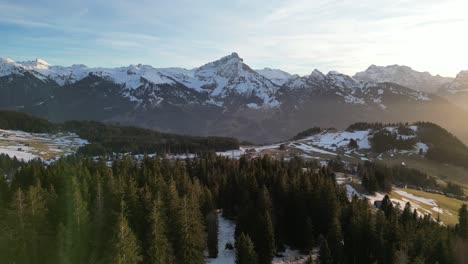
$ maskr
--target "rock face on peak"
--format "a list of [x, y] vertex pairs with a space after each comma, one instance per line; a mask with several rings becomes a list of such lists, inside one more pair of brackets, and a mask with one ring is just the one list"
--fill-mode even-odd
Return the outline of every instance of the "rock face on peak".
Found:
[[277, 104], [274, 95], [278, 88], [273, 82], [253, 70], [247, 65], [243, 61], [236, 52], [231, 54], [216, 61], [208, 63], [198, 68], [194, 71], [194, 75], [189, 85], [190, 87], [208, 92], [215, 100], [223, 100], [230, 96], [238, 96], [246, 98], [259, 99], [261, 104], [265, 106], [273, 106]]
[[468, 70], [464, 70], [466, 71], [461, 71], [461, 72], [457, 74], [456, 78], [449, 84], [446, 90], [448, 92], [452, 94], [455, 94], [461, 92], [468, 92]]
[[454, 80], [448, 85], [446, 87], [442, 87], [438, 92], [438, 94], [446, 98], [460, 107], [468, 111], [468, 70], [459, 72]]
[[[91, 68], [78, 64], [67, 67], [50, 65], [44, 61], [16, 62], [10, 59], [0, 59], [0, 108], [24, 111], [56, 121], [75, 119], [91, 119], [158, 129], [162, 131], [186, 134], [232, 136], [261, 143], [289, 138], [298, 131], [314, 126], [343, 128], [354, 122], [363, 121], [429, 121], [438, 122], [457, 133], [458, 124], [468, 119], [466, 112], [438, 96], [406, 87], [397, 77], [376, 78], [382, 74], [382, 67], [372, 66], [363, 74], [358, 74], [354, 77], [332, 71], [325, 74], [316, 69], [306, 76], [292, 75], [284, 71], [272, 69], [252, 70], [236, 52], [191, 70], [180, 68], [158, 68], [140, 64], [114, 68]], [[467, 72], [463, 72], [447, 86], [458, 96], [464, 92]], [[407, 73], [413, 71], [399, 66], [391, 71], [410, 78]], [[416, 73], [414, 79], [421, 80]], [[467, 136], [468, 131], [461, 131]]]
[[384, 66], [371, 65], [366, 71], [355, 73], [354, 78], [365, 82], [392, 82], [419, 91], [428, 92], [432, 93], [449, 84], [452, 80], [452, 78], [442, 77], [438, 75], [434, 76], [427, 72], [422, 72], [416, 71], [407, 66], [394, 65]]

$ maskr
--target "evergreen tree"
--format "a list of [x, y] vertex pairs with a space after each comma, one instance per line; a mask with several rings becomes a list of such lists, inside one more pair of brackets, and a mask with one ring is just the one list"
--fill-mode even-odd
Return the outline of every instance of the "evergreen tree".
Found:
[[142, 262], [142, 258], [137, 238], [130, 227], [127, 219], [125, 214], [126, 206], [123, 200], [121, 202], [121, 210], [117, 220], [113, 242], [113, 254], [111, 259], [112, 263], [121, 264], [134, 264]]
[[236, 245], [237, 250], [236, 255], [236, 259], [235, 263], [238, 264], [256, 264], [258, 263], [257, 258], [257, 256], [254, 249], [254, 246], [249, 236], [243, 233], [238, 237]]
[[468, 239], [468, 212], [467, 205], [465, 204], [463, 204], [459, 210], [459, 221], [458, 225], [459, 233], [462, 238]]
[[204, 231], [203, 221], [199, 207], [198, 200], [195, 196], [194, 192], [192, 192], [182, 199], [181, 211], [182, 213], [180, 221], [181, 221], [181, 240], [179, 240], [180, 245], [179, 260], [180, 263], [189, 264], [205, 264], [204, 255], [204, 251], [206, 243], [206, 239]]
[[216, 258], [218, 255], [218, 218], [216, 214], [217, 213], [211, 212], [207, 215], [207, 238], [209, 257], [212, 258]]
[[27, 216], [26, 199], [23, 191], [19, 187], [14, 195], [14, 199], [12, 202], [13, 212], [12, 223], [17, 223], [13, 230], [14, 236], [14, 241], [10, 246], [13, 250], [13, 254], [17, 256], [18, 263], [26, 263], [27, 258], [28, 254], [27, 250], [28, 250], [27, 244], [28, 244]]
[[329, 231], [327, 237], [327, 243], [330, 249], [331, 254], [333, 257], [335, 263], [340, 263], [342, 258], [343, 251], [342, 246], [342, 232], [339, 220], [335, 218]]
[[257, 239], [255, 245], [256, 250], [258, 254], [259, 264], [270, 264], [275, 255], [275, 249], [276, 249], [275, 245], [273, 224], [271, 220], [270, 214], [267, 212], [260, 216], [260, 221], [258, 222], [259, 228], [256, 233]]
[[151, 263], [154, 264], [170, 264], [174, 263], [174, 259], [173, 250], [167, 237], [167, 229], [165, 221], [163, 217], [163, 203], [160, 197], [158, 196], [153, 206], [150, 217], [151, 227], [151, 238], [150, 245], [151, 245], [149, 254]]
[[319, 255], [319, 263], [322, 264], [332, 264], [333, 262], [331, 252], [329, 248], [327, 240], [322, 237], [318, 240], [322, 241], [320, 242]]
[[305, 227], [303, 235], [304, 237], [305, 245], [305, 250], [306, 252], [310, 252], [313, 248], [315, 240], [314, 239], [314, 235], [315, 235], [313, 226], [312, 221], [310, 218], [307, 218]]
[[381, 202], [380, 208], [384, 213], [387, 218], [393, 213], [393, 204], [388, 195], [385, 195], [383, 200]]

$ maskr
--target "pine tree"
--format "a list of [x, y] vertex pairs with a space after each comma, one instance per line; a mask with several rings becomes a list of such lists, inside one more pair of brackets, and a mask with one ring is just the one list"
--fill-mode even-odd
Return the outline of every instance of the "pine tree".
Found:
[[96, 181], [96, 191], [92, 211], [93, 209], [92, 229], [92, 233], [94, 237], [92, 243], [93, 245], [91, 249], [92, 250], [91, 259], [95, 261], [99, 258], [105, 244], [104, 239], [106, 236], [106, 224], [105, 226], [106, 219], [106, 215], [104, 207], [104, 197], [102, 185], [100, 176], [95, 175]]
[[69, 254], [70, 261], [77, 263], [86, 261], [87, 256], [89, 248], [88, 240], [89, 224], [89, 213], [87, 209], [87, 202], [83, 198], [80, 186], [80, 183], [76, 177], [72, 177], [71, 182], [71, 189], [70, 198], [68, 204], [69, 208], [67, 208], [68, 217], [66, 226], [71, 234], [71, 242], [67, 250]]
[[309, 216], [306, 221], [306, 222], [303, 235], [305, 244], [304, 243], [305, 251], [307, 251], [308, 252], [312, 250], [314, 245], [315, 240], [314, 237], [315, 233], [314, 232], [314, 228], [312, 222], [312, 221]]
[[461, 237], [467, 239], [468, 237], [468, 214], [467, 205], [465, 204], [463, 204], [459, 210], [459, 221], [458, 225], [459, 233]]
[[[271, 218], [272, 206], [272, 202], [268, 191], [266, 187], [263, 187], [260, 191], [259, 197], [256, 203], [256, 208], [251, 207], [249, 211], [254, 215], [256, 220], [255, 227], [248, 229], [253, 240], [258, 257], [259, 264], [270, 264], [275, 254], [276, 249], [275, 240], [275, 235], [273, 223]], [[264, 163], [269, 162], [269, 159], [265, 158], [261, 161]], [[250, 220], [245, 219], [246, 223], [251, 222]], [[252, 217], [247, 215], [246, 215], [246, 217]]]
[[174, 263], [174, 259], [173, 250], [167, 237], [167, 227], [164, 219], [162, 215], [163, 209], [163, 204], [161, 198], [158, 196], [153, 206], [150, 217], [151, 227], [151, 235], [150, 250], [149, 254], [152, 264], [170, 264]]
[[179, 262], [186, 264], [205, 264], [204, 255], [204, 251], [206, 243], [206, 239], [205, 235], [203, 221], [199, 207], [198, 200], [192, 191], [191, 193], [182, 199], [181, 210], [181, 236], [179, 242], [180, 243]]
[[243, 233], [239, 236], [236, 245], [237, 250], [236, 255], [236, 264], [256, 264], [258, 263], [256, 254], [254, 248], [254, 246], [249, 236]]
[[27, 216], [26, 199], [23, 191], [19, 187], [14, 195], [14, 199], [12, 202], [13, 212], [12, 223], [16, 223], [16, 225], [12, 225], [14, 228], [15, 239], [13, 244], [10, 246], [14, 251], [14, 255], [16, 255], [18, 263], [25, 263], [28, 255], [27, 248], [28, 239], [27, 222]]
[[257, 238], [255, 242], [255, 247], [258, 254], [259, 264], [270, 264], [275, 255], [275, 243], [274, 236], [275, 238], [273, 224], [269, 213], [266, 212], [261, 215], [258, 223], [259, 227], [256, 234]]
[[343, 250], [342, 240], [343, 240], [341, 227], [338, 218], [336, 218], [332, 221], [332, 225], [328, 233], [327, 238], [327, 243], [330, 249], [331, 254], [333, 255], [333, 260], [334, 258], [335, 262], [340, 262], [341, 258], [342, 258]]
[[320, 264], [332, 264], [333, 262], [331, 252], [328, 245], [327, 240], [322, 237], [321, 237], [320, 241], [319, 256], [319, 260]]
[[207, 238], [209, 257], [212, 258], [216, 258], [218, 255], [218, 218], [216, 214], [217, 213], [211, 212], [207, 215]]
[[388, 195], [385, 195], [384, 199], [381, 201], [381, 205], [380, 208], [384, 213], [387, 218], [389, 218], [393, 211], [393, 204], [390, 199]]
[[33, 260], [43, 258], [47, 256], [47, 250], [46, 248], [49, 244], [51, 240], [50, 235], [50, 229], [52, 228], [49, 224], [47, 217], [48, 208], [47, 205], [47, 195], [45, 191], [37, 184], [28, 188], [26, 195], [27, 197], [28, 217], [27, 221], [29, 222], [29, 236], [28, 243], [30, 244], [29, 248], [28, 253], [29, 258]]
[[117, 220], [113, 242], [113, 248], [112, 263], [121, 264], [134, 264], [142, 262], [142, 258], [139, 247], [137, 238], [131, 229], [125, 214], [126, 207], [124, 202], [122, 199], [121, 204], [121, 210]]

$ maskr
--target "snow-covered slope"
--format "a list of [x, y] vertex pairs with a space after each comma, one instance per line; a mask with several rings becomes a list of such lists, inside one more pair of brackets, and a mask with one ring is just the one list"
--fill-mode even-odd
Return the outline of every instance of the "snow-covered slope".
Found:
[[418, 91], [431, 92], [435, 92], [451, 82], [453, 78], [443, 77], [439, 75], [434, 76], [427, 72], [418, 72], [407, 66], [394, 65], [382, 66], [371, 65], [366, 71], [355, 73], [354, 78], [365, 82], [392, 82]]
[[21, 65], [17, 64], [16, 62], [9, 58], [0, 58], [0, 77], [5, 76], [7, 76], [13, 74], [22, 74], [24, 71], [24, 69], [22, 69]]
[[222, 99], [232, 95], [239, 95], [247, 97], [258, 97], [263, 101], [263, 105], [268, 107], [279, 105], [274, 96], [279, 87], [268, 79], [262, 76], [253, 70], [247, 65], [243, 61], [236, 52], [217, 60], [204, 65], [196, 69], [193, 77], [187, 85], [192, 88], [207, 91], [213, 98]]
[[430, 101], [432, 96], [427, 93], [412, 90], [402, 86], [390, 83], [380, 83], [371, 81], [366, 82], [335, 71], [331, 71], [326, 75], [315, 69], [310, 75], [301, 77], [291, 77], [284, 85], [285, 89], [282, 90], [283, 94], [295, 93], [298, 94], [297, 99], [304, 98], [305, 94], [333, 96], [346, 103], [350, 104], [361, 105], [376, 106], [382, 109], [387, 109], [386, 103], [392, 98], [402, 98], [413, 101]]
[[[323, 159], [327, 159], [335, 157], [339, 155], [348, 158], [353, 158], [359, 160], [380, 160], [383, 155], [389, 155], [393, 157], [394, 155], [413, 156], [425, 155], [430, 147], [419, 138], [418, 132], [420, 128], [416, 125], [406, 125], [407, 132], [403, 134], [399, 132], [398, 126], [389, 126], [377, 129], [338, 130], [332, 129], [324, 129], [303, 138], [289, 141], [285, 141], [280, 143], [258, 147], [252, 149], [240, 148], [239, 152], [230, 151], [223, 153], [227, 156], [238, 157], [246, 153], [255, 154], [267, 153], [274, 156], [274, 151], [280, 151], [280, 156], [293, 157], [299, 155], [306, 158]], [[407, 140], [411, 139], [414, 144], [407, 149], [391, 149], [382, 153], [377, 153], [372, 149], [372, 145], [374, 134], [382, 130], [386, 130], [397, 138]], [[349, 143], [353, 140], [355, 145]]]
[[0, 67], [6, 69], [2, 75], [8, 75], [10, 72], [26, 70], [32, 73], [39, 78], [49, 78], [61, 85], [73, 83], [78, 81], [91, 74], [111, 80], [116, 83], [124, 85], [128, 88], [138, 88], [142, 83], [141, 78], [142, 78], [155, 84], [173, 84], [174, 80], [171, 78], [164, 75], [163, 72], [177, 74], [177, 71], [172, 71], [168, 69], [157, 69], [147, 65], [131, 65], [127, 67], [109, 68], [89, 68], [84, 65], [73, 65], [69, 67], [57, 66], [50, 66], [48, 63], [41, 59], [36, 59], [35, 61], [15, 62], [12, 60], [4, 60], [0, 65]]
[[279, 69], [263, 68], [265, 69], [260, 69], [254, 70], [258, 73], [271, 81], [275, 84], [280, 86], [287, 82], [293, 75]]
[[256, 72], [243, 62], [236, 52], [215, 61], [206, 64], [198, 68], [191, 70], [180, 68], [154, 68], [148, 65], [131, 65], [127, 67], [109, 68], [89, 68], [84, 65], [74, 65], [69, 67], [55, 66], [51, 66], [43, 60], [37, 58], [35, 61], [15, 62], [10, 59], [2, 59], [0, 62], [0, 76], [4, 76], [12, 74], [20, 74], [26, 71], [30, 72], [38, 78], [43, 80], [48, 78], [56, 82], [60, 85], [72, 84], [90, 75], [95, 75], [122, 85], [128, 89], [136, 89], [147, 83], [159, 85], [174, 85], [181, 84], [198, 92], [207, 93], [215, 100], [222, 100], [230, 96], [240, 96], [248, 98], [259, 98], [262, 102], [261, 106], [268, 107], [276, 106], [279, 104], [274, 95], [278, 89], [278, 85]]

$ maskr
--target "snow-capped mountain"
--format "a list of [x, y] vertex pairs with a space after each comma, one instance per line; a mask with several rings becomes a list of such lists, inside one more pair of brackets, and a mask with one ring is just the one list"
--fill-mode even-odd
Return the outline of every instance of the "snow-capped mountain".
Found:
[[468, 110], [468, 70], [464, 71], [461, 71], [451, 83], [445, 87], [441, 88], [438, 92], [438, 95], [442, 96], [446, 98], [453, 103], [456, 104], [462, 108]]
[[[60, 85], [71, 84], [81, 80], [91, 74], [110, 80], [116, 83], [124, 85], [128, 88], [138, 88], [142, 83], [142, 78], [156, 84], [170, 84], [175, 82], [172, 79], [166, 76], [161, 71], [165, 69], [157, 69], [147, 65], [131, 65], [127, 67], [111, 68], [89, 68], [84, 65], [73, 65], [69, 67], [57, 66], [51, 66], [45, 61], [41, 59], [36, 59], [35, 61], [15, 62], [9, 58], [1, 64], [3, 64], [10, 69], [28, 71], [32, 73], [37, 77], [41, 79], [46, 78], [50, 78]], [[8, 71], [4, 71], [3, 75], [8, 75]]]
[[375, 105], [383, 109], [388, 108], [382, 101], [388, 101], [392, 97], [404, 97], [408, 100], [417, 101], [431, 101], [431, 95], [427, 93], [416, 91], [391, 83], [386, 83], [368, 82], [360, 81], [347, 75], [334, 71], [325, 74], [315, 69], [310, 75], [301, 77], [291, 78], [284, 85], [286, 88], [282, 90], [284, 94], [290, 94], [295, 92], [299, 95], [298, 99], [306, 94], [312, 94], [313, 96], [324, 95], [337, 97], [337, 100], [341, 100], [346, 103], [352, 104]]
[[263, 105], [266, 107], [274, 106], [278, 104], [274, 97], [274, 95], [278, 89], [278, 86], [268, 79], [262, 76], [253, 70], [247, 65], [243, 61], [236, 52], [231, 54], [216, 61], [208, 63], [198, 68], [193, 70], [193, 76], [183, 83], [189, 87], [200, 91], [205, 91], [216, 100], [222, 100], [232, 95], [238, 96], [239, 95], [247, 97], [256, 97], [262, 100]]
[[246, 65], [236, 52], [215, 61], [208, 63], [198, 68], [188, 70], [181, 68], [154, 68], [148, 65], [131, 65], [127, 67], [109, 68], [89, 68], [83, 65], [74, 65], [69, 67], [51, 66], [45, 61], [40, 59], [24, 62], [15, 62], [10, 59], [3, 59], [0, 64], [0, 75], [5, 76], [14, 73], [19, 74], [26, 71], [30, 72], [40, 79], [49, 78], [61, 86], [75, 83], [90, 75], [98, 76], [124, 86], [127, 89], [136, 89], [148, 84], [159, 85], [176, 85], [181, 84], [200, 93], [208, 93], [213, 101], [224, 101], [227, 96], [237, 96], [260, 99], [261, 106], [272, 107], [278, 104], [274, 97], [274, 93], [278, 90], [278, 86]]
[[[258, 73], [271, 81], [275, 84], [279, 86], [281, 86], [286, 83], [289, 79], [293, 77], [293, 75], [287, 72], [283, 71], [279, 69], [263, 68], [265, 69], [260, 69], [254, 70]], [[299, 75], [295, 75], [295, 77], [299, 77]]]
[[354, 78], [365, 82], [392, 82], [418, 91], [429, 92], [435, 92], [447, 85], [451, 82], [453, 78], [445, 77], [438, 75], [434, 76], [427, 72], [422, 72], [416, 71], [407, 66], [394, 65], [382, 66], [371, 65], [366, 71], [355, 73]]
[[18, 64], [16, 62], [9, 58], [0, 58], [0, 77], [5, 76], [16, 74], [20, 74], [19, 75], [23, 74], [25, 70]]
[[464, 71], [461, 71], [445, 90], [447, 92], [451, 94], [455, 94], [463, 92], [468, 92], [468, 70]]
[[[16, 62], [10, 59], [0, 59], [0, 108], [20, 110], [58, 121], [74, 119], [89, 119], [115, 122], [158, 129], [162, 131], [187, 134], [235, 136], [240, 138], [263, 142], [271, 141], [290, 137], [293, 132], [315, 125], [327, 127], [345, 126], [352, 122], [365, 121], [411, 121], [422, 120], [451, 122], [450, 124], [440, 123], [451, 129], [459, 122], [458, 115], [468, 118], [463, 111], [438, 96], [411, 89], [393, 82], [369, 81], [332, 71], [325, 74], [316, 69], [306, 76], [293, 75], [279, 70], [266, 69], [255, 71], [244, 62], [236, 52], [222, 58], [193, 69], [175, 68], [158, 68], [140, 64], [114, 68], [91, 68], [83, 65], [61, 66], [52, 66], [43, 60]], [[462, 73], [453, 87], [459, 90], [465, 80]]]

